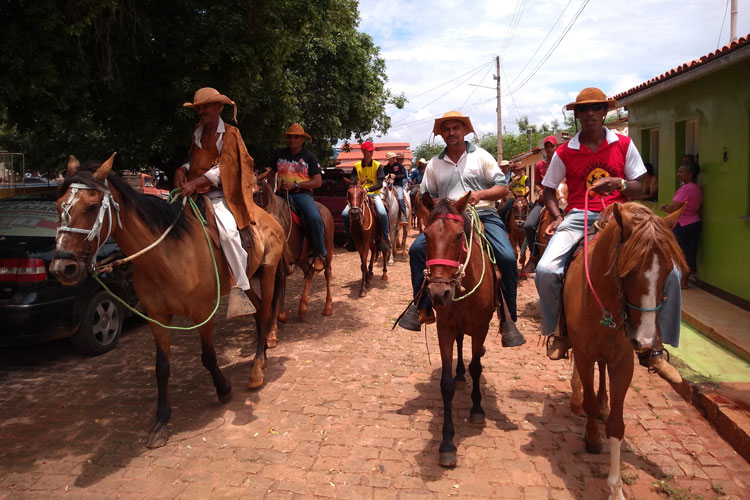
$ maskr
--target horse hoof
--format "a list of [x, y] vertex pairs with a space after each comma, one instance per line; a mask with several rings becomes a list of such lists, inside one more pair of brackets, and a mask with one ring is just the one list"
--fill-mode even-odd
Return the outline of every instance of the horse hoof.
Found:
[[387, 281], [388, 279], [388, 275], [384, 273], [381, 278], [382, 281]]
[[332, 305], [331, 307], [330, 305], [325, 307], [322, 314], [325, 316], [331, 316], [332, 314]]
[[439, 464], [444, 467], [455, 467], [457, 463], [457, 456], [456, 451], [450, 451], [446, 452], [439, 452]]
[[258, 388], [262, 385], [264, 381], [263, 368], [265, 363], [261, 359], [256, 359], [253, 363], [253, 365], [250, 376], [249, 381], [247, 386], [248, 390], [253, 390]]
[[374, 274], [372, 271], [368, 271], [368, 277], [371, 278], [375, 275]]
[[359, 295], [360, 299], [361, 298], [366, 296], [366, 291], [364, 290], [360, 290]]
[[593, 454], [600, 454], [603, 449], [603, 444], [600, 438], [595, 441], [589, 441], [584, 437], [585, 448], [588, 453]]
[[156, 425], [149, 434], [149, 435], [146, 447], [151, 449], [156, 448], [162, 447], [166, 445], [168, 438], [167, 426], [163, 424], [161, 425]]
[[605, 421], [608, 419], [609, 415], [609, 411], [607, 408], [607, 411], [600, 411], [600, 412], [597, 418], [601, 421]]
[[570, 407], [571, 412], [575, 415], [583, 415], [584, 411], [581, 404], [578, 404], [571, 402]]
[[288, 319], [288, 314], [284, 311], [283, 311], [279, 313], [277, 317], [278, 321], [282, 323], [287, 323]]
[[307, 314], [307, 310], [300, 309], [298, 312], [298, 319], [299, 321], [303, 321]]
[[269, 337], [266, 341], [266, 346], [271, 349], [276, 348], [278, 344], [278, 340], [274, 337], [275, 338], [271, 338]]
[[485, 421], [485, 416], [484, 412], [470, 412], [470, 417], [469, 419], [470, 423], [477, 424], [483, 424]]
[[264, 381], [264, 378], [261, 372], [260, 376], [256, 377], [251, 376], [248, 383], [247, 388], [249, 390], [253, 390], [257, 389], [261, 387]]
[[217, 395], [219, 400], [222, 404], [226, 404], [232, 400], [233, 394], [230, 386], [228, 391], [226, 393], [222, 394], [217, 391]]
[[466, 384], [465, 380], [454, 380], [454, 386], [455, 390], [462, 390], [464, 389]]

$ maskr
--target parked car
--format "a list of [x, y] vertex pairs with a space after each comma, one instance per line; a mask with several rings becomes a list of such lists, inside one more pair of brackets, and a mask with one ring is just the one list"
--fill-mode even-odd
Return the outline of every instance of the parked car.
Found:
[[[48, 272], [55, 248], [55, 238], [58, 216], [55, 204], [56, 196], [54, 192], [40, 194], [13, 196], [0, 200], [0, 319], [0, 346], [21, 345], [69, 337], [77, 351], [88, 354], [102, 354], [114, 348], [120, 336], [127, 310], [106, 292], [90, 275], [78, 286], [63, 286]], [[100, 276], [108, 287], [133, 306], [137, 300], [132, 285], [130, 264]], [[99, 251], [99, 259], [121, 252], [110, 238]]]
[[138, 192], [151, 195], [157, 196], [163, 199], [167, 199], [169, 195], [169, 190], [158, 188], [152, 176], [141, 172], [126, 172], [121, 175], [128, 183], [134, 189]]
[[345, 171], [339, 168], [322, 169], [322, 185], [313, 191], [314, 199], [329, 209], [333, 216], [334, 222], [334, 233], [337, 239], [340, 240], [345, 231], [341, 214], [347, 203], [346, 196], [349, 183], [345, 180], [348, 176]]

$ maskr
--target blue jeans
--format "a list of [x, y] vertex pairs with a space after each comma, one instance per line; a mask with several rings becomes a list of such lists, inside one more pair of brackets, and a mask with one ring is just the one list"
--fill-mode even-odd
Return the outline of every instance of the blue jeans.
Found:
[[406, 218], [406, 203], [404, 197], [404, 190], [403, 186], [397, 185], [399, 186], [394, 186], [396, 190], [398, 200], [401, 211], [401, 215]]
[[302, 215], [304, 224], [304, 228], [311, 243], [313, 253], [325, 257], [327, 254], [324, 239], [324, 225], [319, 211], [312, 194], [304, 192], [290, 193], [291, 200]]
[[[512, 321], [516, 321], [517, 317], [516, 310], [516, 300], [518, 277], [516, 258], [507, 235], [504, 224], [496, 214], [492, 213], [480, 214], [480, 219], [484, 225], [485, 234], [494, 251], [496, 262], [502, 274], [502, 292], [505, 298]], [[415, 240], [409, 249], [411, 274], [414, 298], [415, 298], [422, 286], [426, 264], [426, 245], [425, 236], [422, 232]], [[425, 292], [421, 297], [418, 307], [423, 309], [432, 307], [429, 295]]]
[[532, 208], [528, 215], [525, 223], [524, 224], [524, 230], [528, 247], [530, 250], [532, 259], [533, 258], [539, 255], [539, 250], [536, 244], [536, 232], [540, 221], [540, 217], [543, 206], [537, 203]]
[[[566, 264], [570, 260], [578, 242], [584, 237], [584, 210], [573, 209], [564, 219], [550, 240], [536, 268], [535, 283], [540, 299], [542, 318], [542, 334], [546, 336], [552, 334], [557, 326], [561, 309], [563, 280]], [[657, 319], [663, 342], [677, 347], [679, 342], [681, 307], [680, 272], [675, 266], [668, 276], [664, 286], [664, 295], [669, 298], [657, 315]], [[588, 224], [590, 229], [600, 213], [588, 211]]]
[[[378, 217], [384, 240], [389, 243], [389, 222], [387, 213], [385, 207], [379, 194], [378, 195], [372, 194], [368, 194], [373, 202]], [[347, 203], [347, 205], [342, 212], [342, 217], [347, 236], [347, 240], [350, 236], [349, 231], [350, 226], [349, 215], [350, 207]]]

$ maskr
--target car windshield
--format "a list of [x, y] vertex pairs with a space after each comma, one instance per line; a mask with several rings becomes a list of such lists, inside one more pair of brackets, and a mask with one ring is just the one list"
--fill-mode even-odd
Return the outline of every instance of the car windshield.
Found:
[[42, 237], [55, 237], [58, 217], [54, 199], [48, 196], [16, 196], [0, 200], [0, 235], [7, 236]]

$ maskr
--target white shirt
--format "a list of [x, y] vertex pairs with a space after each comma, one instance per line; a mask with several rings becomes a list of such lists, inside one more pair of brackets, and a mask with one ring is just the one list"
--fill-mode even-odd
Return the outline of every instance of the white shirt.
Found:
[[[499, 167], [495, 159], [486, 151], [467, 141], [466, 150], [455, 163], [447, 156], [445, 150], [439, 155], [434, 157], [428, 162], [420, 189], [422, 193], [428, 192], [433, 198], [447, 198], [455, 202], [468, 191], [479, 191], [489, 189], [496, 185], [507, 185], [506, 176]], [[495, 212], [495, 202], [490, 200], [480, 200], [475, 207], [479, 213], [486, 212]]]
[[[221, 182], [220, 177], [219, 165], [217, 164], [209, 169], [208, 171], [203, 174], [211, 183], [215, 187], [219, 186]], [[216, 131], [217, 137], [216, 146], [220, 155], [223, 143], [223, 135], [225, 132], [225, 124], [221, 118], [219, 120]], [[202, 125], [194, 130], [194, 142], [197, 147], [202, 149], [201, 140], [204, 129], [204, 125]], [[189, 161], [182, 165], [186, 172], [189, 172], [191, 162]]]

